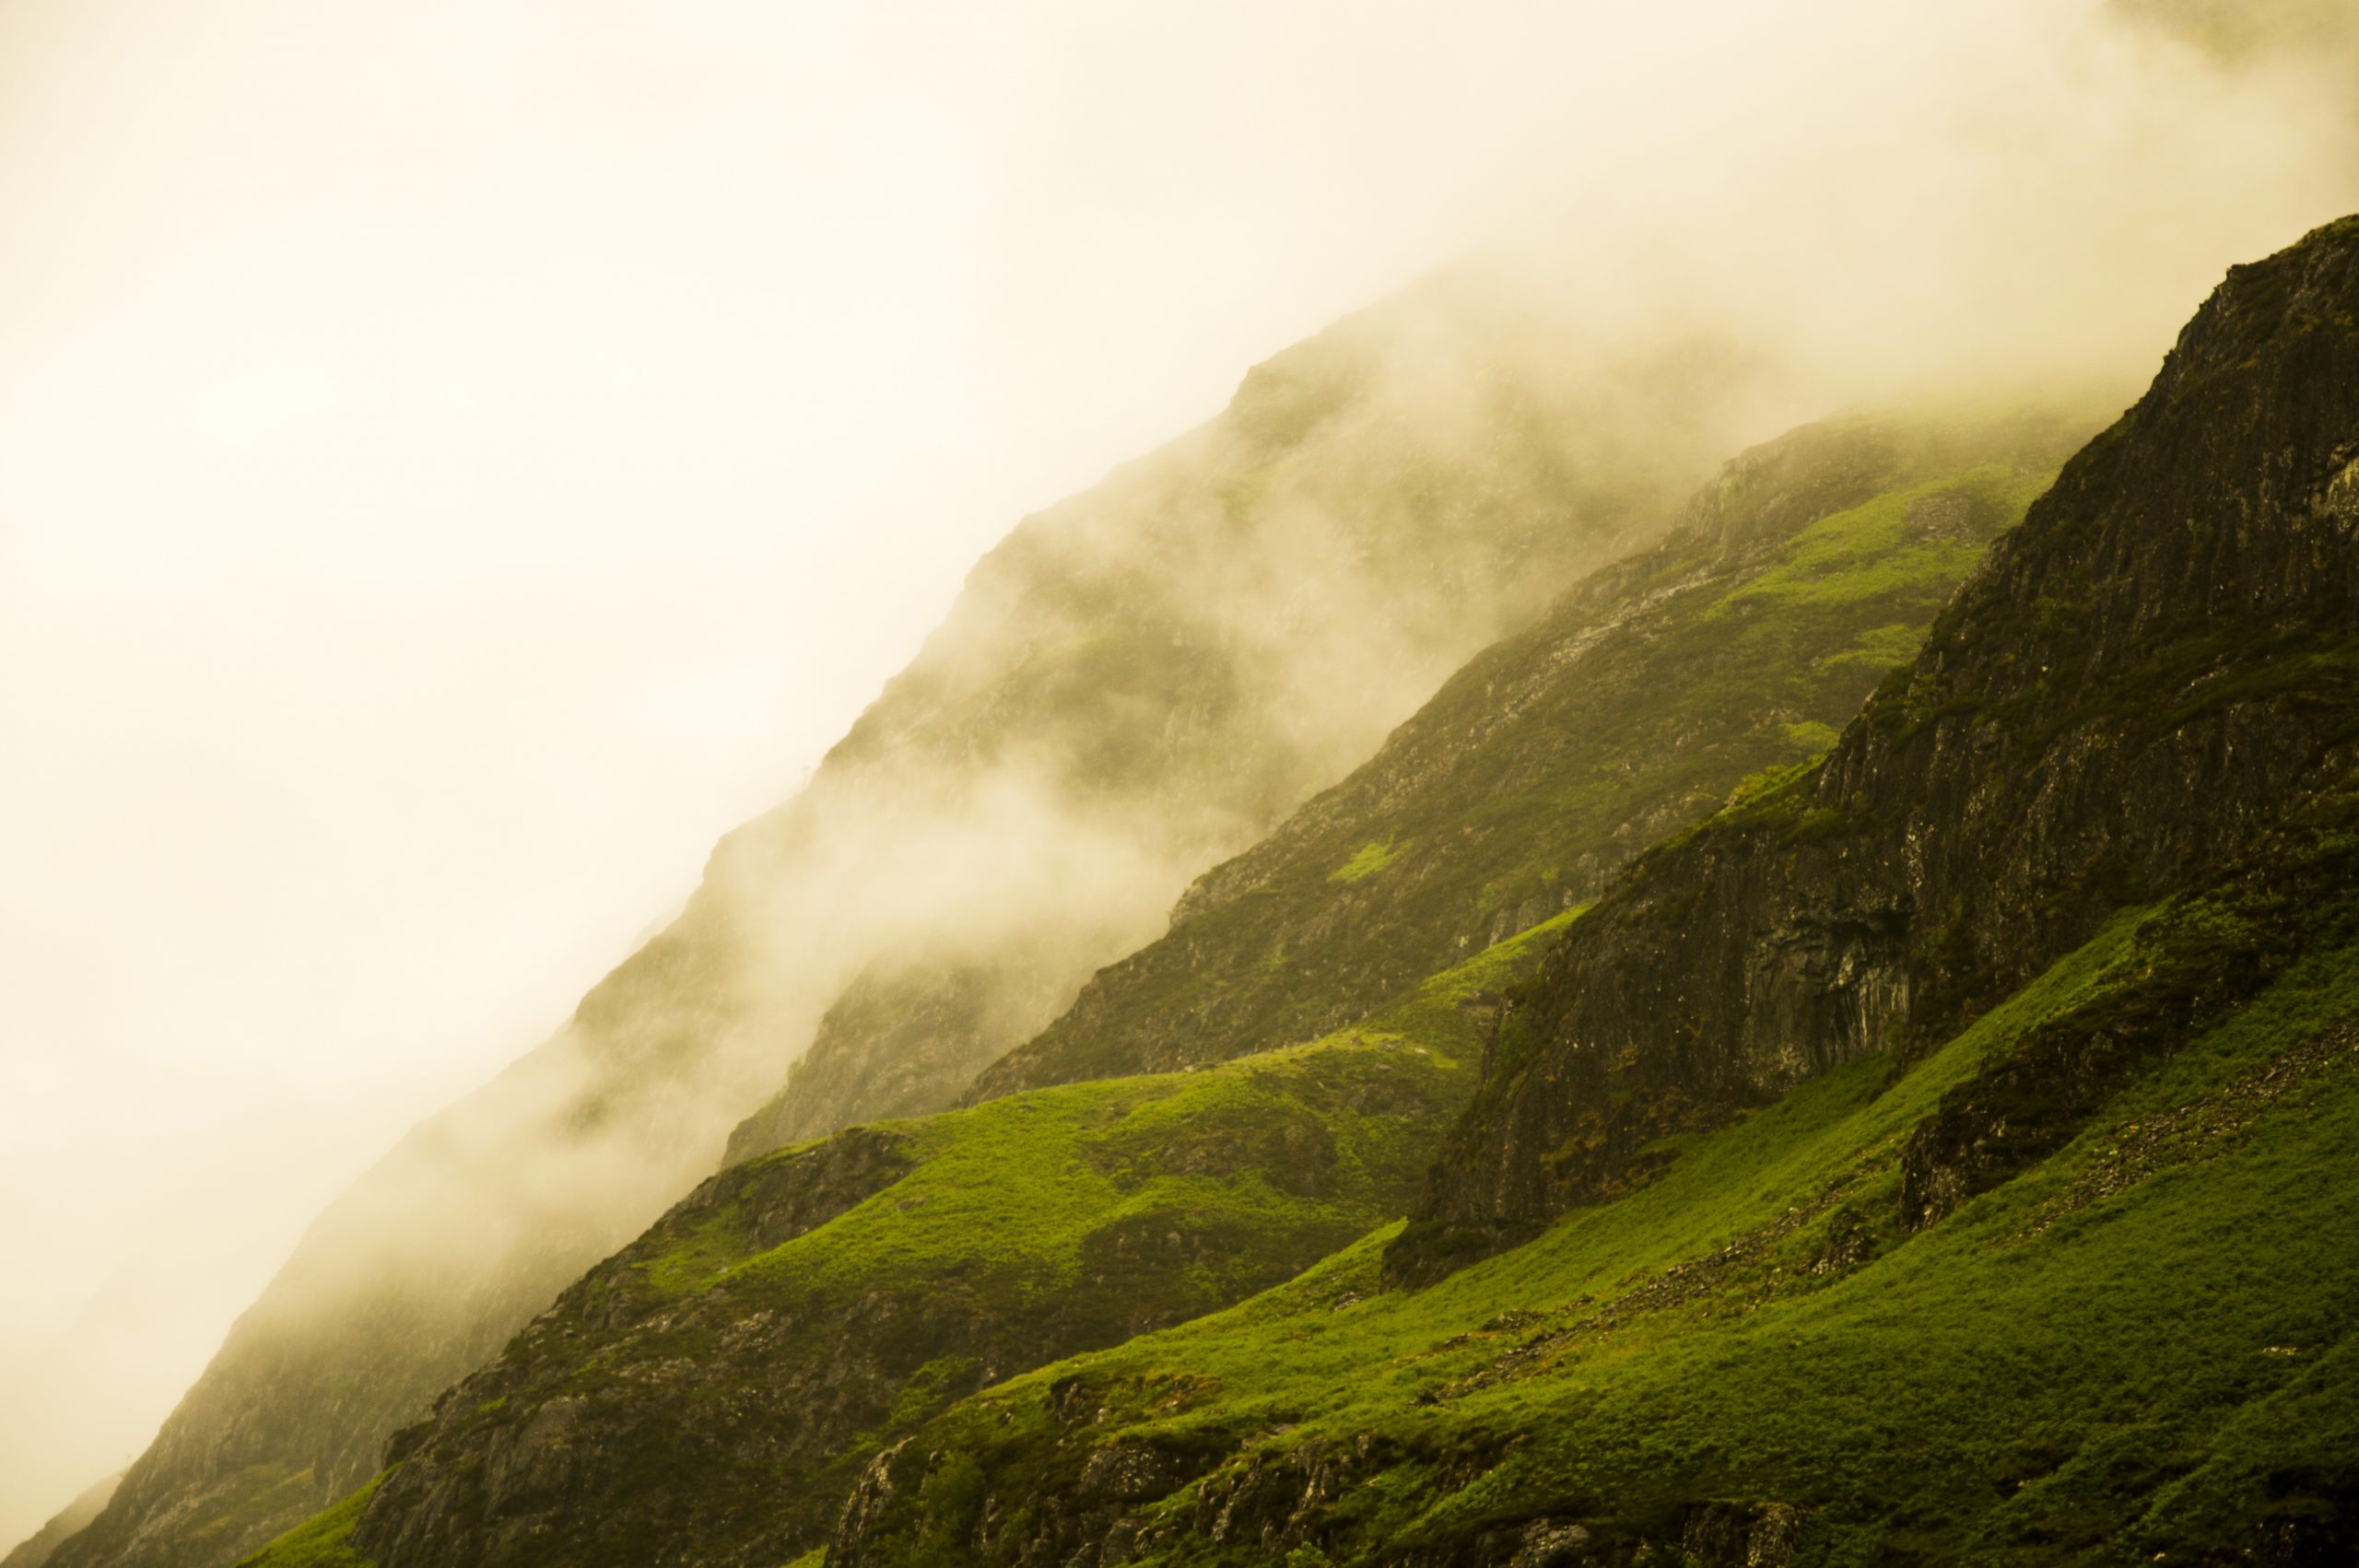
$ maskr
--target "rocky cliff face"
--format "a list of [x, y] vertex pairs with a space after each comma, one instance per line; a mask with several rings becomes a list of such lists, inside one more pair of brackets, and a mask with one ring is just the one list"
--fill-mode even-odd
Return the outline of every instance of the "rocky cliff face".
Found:
[[723, 1163], [733, 1163], [827, 1133], [854, 1117], [885, 1118], [921, 1115], [942, 1108], [949, 1091], [1060, 1010], [1072, 996], [1072, 977], [1059, 967], [1012, 974], [1003, 967], [970, 962], [910, 970], [881, 963], [859, 975], [822, 1018], [808, 1053], [790, 1067], [784, 1087], [732, 1132]]
[[1523, 1002], [1496, 1068], [1437, 1167], [1426, 1215], [1393, 1248], [1395, 1272], [1414, 1281], [1533, 1233], [1555, 1215], [1644, 1179], [1662, 1139], [1719, 1123], [1833, 1066], [1884, 1048], [1922, 1047], [2085, 940], [2116, 909], [2188, 886], [2245, 848], [2359, 755], [2359, 222], [2344, 221], [2266, 263], [2236, 269], [2183, 333], [2146, 397], [2078, 457], [1949, 609], [1913, 664], [1889, 680], [1822, 764], [1647, 856], [1585, 917]]
[[1540, 620], [1473, 661], [1344, 782], [1317, 797], [1262, 843], [1201, 877], [1177, 907], [1168, 933], [1095, 977], [1067, 1013], [981, 1074], [970, 1099], [1045, 1083], [1213, 1061], [1328, 1030], [1454, 958], [1592, 897], [1641, 848], [1717, 809], [1735, 781], [1812, 758], [1918, 639], [1957, 585], [2097, 422], [2064, 414], [1861, 417], [1806, 427], [1743, 456], [1691, 503], [1667, 542], [1591, 576]]
[[978, 568], [949, 620], [789, 804], [726, 838], [685, 913], [593, 991], [560, 1035], [472, 1097], [417, 1130], [323, 1217], [94, 1523], [58, 1555], [68, 1567], [201, 1568], [231, 1561], [374, 1473], [385, 1437], [710, 1171], [727, 1136], [828, 1017], [806, 1078], [739, 1151], [873, 1116], [945, 1103], [984, 1060], [1050, 1018], [1093, 969], [1151, 934], [1185, 883], [1354, 764], [1471, 651], [1534, 614], [1573, 576], [1627, 548], [1717, 457], [1747, 388], [1711, 357], [1618, 355], [1610, 344], [1539, 343], [1481, 289], [1443, 281], [1344, 323], [1255, 370], [1222, 418], [1020, 527]]

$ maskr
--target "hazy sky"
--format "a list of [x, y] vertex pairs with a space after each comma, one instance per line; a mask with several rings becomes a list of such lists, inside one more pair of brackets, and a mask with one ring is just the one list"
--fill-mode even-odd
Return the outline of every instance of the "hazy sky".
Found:
[[[2119, 63], [2049, 59], [2020, 80], [1993, 76], [2025, 36], [2025, 0], [1962, 4], [1946, 32], [1862, 0], [1794, 12], [1734, 4], [1168, 0], [939, 4], [0, 0], [0, 1545], [137, 1447], [315, 1211], [411, 1122], [519, 1054], [687, 891], [715, 836], [786, 792], [939, 615], [970, 560], [1015, 521], [1216, 410], [1247, 365], [1586, 181], [1622, 202], [1661, 164], [1738, 213], [1770, 148], [1864, 240], [1959, 222], [2062, 173], [2038, 135], [2177, 180], [2067, 237], [2091, 255], [2155, 258], [2106, 326], [2159, 348], [2220, 267], [2326, 217], [2267, 129], [2176, 144], [2177, 113], [2117, 113]], [[1949, 124], [1973, 155], [1940, 174], [1973, 200], [1912, 210], [1877, 116]], [[1987, 299], [1921, 266], [1905, 276], [1969, 324]], [[1800, 115], [1813, 140], [1762, 135]]]

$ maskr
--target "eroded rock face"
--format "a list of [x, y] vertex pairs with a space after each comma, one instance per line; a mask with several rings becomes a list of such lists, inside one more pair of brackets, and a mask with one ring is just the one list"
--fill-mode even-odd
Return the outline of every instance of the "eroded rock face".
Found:
[[1931, 1041], [2087, 938], [2115, 909], [2195, 884], [2359, 758], [2359, 220], [2343, 222], [2265, 263], [2236, 269], [2186, 330], [2146, 397], [2078, 457], [1946, 612], [1913, 667], [1886, 683], [1817, 772], [1646, 857], [1575, 928], [1518, 1010], [1520, 1026], [1437, 1167], [1424, 1219], [1394, 1246], [1395, 1277], [1415, 1281], [1523, 1236], [1562, 1211], [1645, 1176], [1647, 1146], [1667, 1134], [1715, 1125], [1835, 1063]]

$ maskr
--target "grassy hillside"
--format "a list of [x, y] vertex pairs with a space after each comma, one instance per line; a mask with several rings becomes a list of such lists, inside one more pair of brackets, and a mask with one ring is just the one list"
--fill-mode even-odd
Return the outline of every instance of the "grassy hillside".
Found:
[[[2080, 1563], [2348, 1562], [2359, 1544], [2359, 780], [2312, 807], [2294, 831], [2204, 892], [2129, 913], [1904, 1073], [1888, 1055], [1844, 1065], [1730, 1128], [1665, 1146], [1658, 1177], [1623, 1199], [1574, 1211], [1536, 1240], [1414, 1293], [1379, 1289], [1380, 1231], [1287, 1285], [1220, 1316], [1034, 1374], [962, 1403], [872, 1468], [828, 1561], [837, 1568], [946, 1562], [1230, 1562]], [[2154, 1006], [2176, 1025], [2054, 1149], [1928, 1224], [1905, 1200], [1912, 1158], [1950, 1106], [2061, 1036], [2102, 1039]]]

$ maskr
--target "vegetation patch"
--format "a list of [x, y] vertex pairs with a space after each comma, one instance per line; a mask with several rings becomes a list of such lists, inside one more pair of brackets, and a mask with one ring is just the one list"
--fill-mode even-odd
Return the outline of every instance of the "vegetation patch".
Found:
[[1330, 874], [1330, 882], [1344, 884], [1358, 883], [1384, 870], [1399, 858], [1402, 847], [1393, 840], [1365, 844], [1347, 860]]
[[352, 1548], [349, 1538], [361, 1515], [383, 1477], [379, 1477], [312, 1519], [276, 1539], [262, 1551], [245, 1560], [239, 1568], [375, 1568], [373, 1562]]

